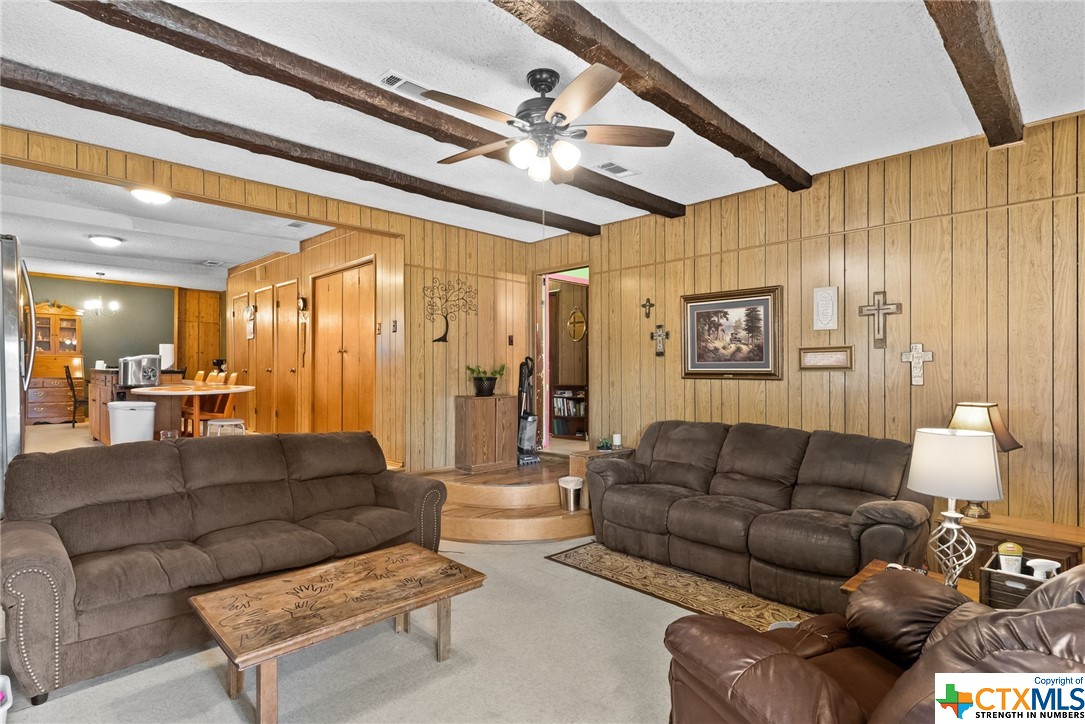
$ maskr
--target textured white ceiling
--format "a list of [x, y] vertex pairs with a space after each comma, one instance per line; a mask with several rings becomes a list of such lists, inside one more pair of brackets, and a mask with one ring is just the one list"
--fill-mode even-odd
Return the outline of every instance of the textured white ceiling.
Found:
[[[300, 241], [332, 228], [308, 223], [302, 229], [287, 226], [289, 220], [266, 215], [178, 199], [161, 206], [144, 205], [121, 187], [34, 171], [5, 165], [0, 168], [0, 231], [18, 236], [31, 271], [89, 277], [101, 270], [114, 280], [159, 283], [199, 289], [225, 290], [226, 268], [276, 252], [296, 253]], [[122, 238], [123, 244], [107, 250], [89, 243], [88, 236], [98, 234]], [[207, 260], [226, 262], [222, 267], [208, 267], [202, 263]]]
[[[980, 127], [922, 2], [610, 2], [583, 0], [587, 8], [808, 170], [817, 172], [977, 134]], [[7, 57], [203, 114], [367, 160], [448, 185], [602, 224], [641, 215], [642, 211], [572, 188], [532, 183], [523, 172], [483, 157], [446, 167], [435, 162], [459, 149], [96, 21], [43, 0], [1, 3], [3, 53]], [[371, 82], [390, 69], [420, 84], [508, 111], [531, 95], [523, 76], [535, 66], [558, 69], [566, 83], [587, 65], [485, 0], [456, 2], [180, 2], [186, 8]], [[169, 132], [4, 89], [0, 117], [7, 124], [60, 135], [528, 241], [562, 232]], [[611, 160], [642, 172], [624, 182], [686, 204], [767, 184], [766, 178], [620, 86], [581, 119], [585, 122], [639, 124], [674, 129], [676, 136], [669, 149], [641, 149], [583, 145], [585, 166]], [[996, 0], [995, 15], [1026, 122], [1085, 108], [1085, 0], [1016, 2]], [[507, 132], [502, 125], [440, 107], [493, 130]]]

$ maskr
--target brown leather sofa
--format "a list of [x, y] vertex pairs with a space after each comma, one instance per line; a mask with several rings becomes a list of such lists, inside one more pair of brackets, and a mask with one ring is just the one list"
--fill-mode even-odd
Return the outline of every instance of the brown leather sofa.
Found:
[[759, 633], [724, 616], [686, 616], [669, 625], [664, 642], [673, 656], [670, 672], [673, 724], [701, 722], [806, 722], [822, 724], [856, 724], [867, 722], [918, 724], [935, 721], [936, 705], [935, 674], [972, 672], [1085, 673], [1085, 566], [1079, 566], [1045, 583], [1014, 610], [995, 610], [971, 601], [956, 591], [910, 571], [888, 571], [866, 580], [851, 597], [844, 616], [829, 613], [804, 621], [796, 628]]
[[929, 530], [931, 499], [908, 490], [904, 483], [911, 446], [897, 441], [823, 431], [814, 432], [750, 423], [735, 424], [665, 421], [649, 425], [631, 459], [600, 458], [589, 461], [587, 479], [596, 540], [614, 550], [696, 572], [752, 590], [754, 594], [814, 612], [843, 611], [846, 603], [840, 585], [874, 559], [917, 565], [922, 561]]
[[436, 551], [440, 538], [440, 514], [447, 492], [440, 481], [387, 470], [383, 451], [371, 434], [347, 433], [236, 436], [139, 443], [20, 455], [11, 462], [5, 480], [5, 519], [0, 526], [0, 569], [8, 660], [25, 693], [39, 704], [54, 689], [207, 641], [211, 637], [189, 609], [189, 596], [268, 574], [410, 541]]

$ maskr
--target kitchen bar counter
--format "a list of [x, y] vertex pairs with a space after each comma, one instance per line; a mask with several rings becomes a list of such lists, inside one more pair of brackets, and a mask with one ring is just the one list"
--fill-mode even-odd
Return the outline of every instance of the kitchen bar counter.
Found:
[[[118, 369], [89, 369], [88, 402], [88, 417], [91, 438], [110, 446], [108, 403], [117, 400], [116, 386], [118, 379]], [[181, 397], [163, 397], [155, 400], [156, 404], [154, 430], [156, 439], [161, 430], [181, 430]], [[161, 372], [160, 384], [180, 384], [182, 377], [180, 372]], [[125, 390], [126, 394], [131, 394], [132, 390]], [[130, 396], [129, 400], [139, 399]]]

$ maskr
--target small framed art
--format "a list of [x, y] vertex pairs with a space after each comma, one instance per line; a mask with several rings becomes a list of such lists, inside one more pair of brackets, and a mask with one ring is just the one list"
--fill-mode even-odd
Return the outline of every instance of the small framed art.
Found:
[[799, 348], [799, 370], [852, 370], [853, 362], [853, 346], [829, 346], [827, 347], [807, 347]]

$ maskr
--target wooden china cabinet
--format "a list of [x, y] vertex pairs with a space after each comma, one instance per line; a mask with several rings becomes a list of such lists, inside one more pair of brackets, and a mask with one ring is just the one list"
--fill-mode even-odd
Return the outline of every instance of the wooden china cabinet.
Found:
[[[83, 397], [84, 381], [82, 346], [82, 317], [74, 307], [45, 302], [35, 306], [36, 323], [33, 332], [35, 354], [30, 383], [26, 399], [26, 424], [49, 422], [67, 422], [71, 420], [73, 401], [64, 373], [65, 364], [70, 367], [78, 395]], [[83, 415], [81, 410], [76, 421], [83, 421]]]

